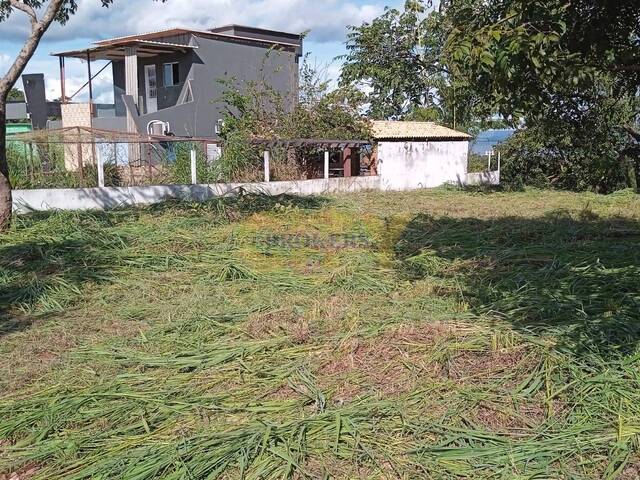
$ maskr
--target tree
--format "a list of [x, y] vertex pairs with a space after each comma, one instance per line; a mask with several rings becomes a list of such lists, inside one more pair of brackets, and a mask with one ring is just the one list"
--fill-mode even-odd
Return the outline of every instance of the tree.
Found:
[[405, 2], [404, 10], [386, 9], [384, 14], [369, 23], [350, 27], [347, 43], [348, 52], [344, 57], [344, 65], [340, 81], [342, 86], [353, 85], [366, 92], [369, 116], [379, 119], [400, 119], [436, 121], [457, 128], [461, 126], [468, 128], [480, 118], [477, 109], [481, 99], [470, 95], [472, 91], [454, 86], [449, 68], [442, 60], [442, 52], [447, 38], [448, 18], [438, 11], [428, 11], [432, 2], [419, 0], [410, 0]]
[[627, 123], [637, 105], [632, 101], [608, 99], [599, 101], [583, 112], [578, 121], [572, 116], [563, 115], [562, 110], [553, 106], [548, 106], [546, 119], [537, 121], [520, 130], [500, 147], [502, 155], [502, 185], [508, 188], [520, 188], [526, 185], [541, 188], [552, 188], [581, 191], [588, 190], [603, 194], [611, 193], [627, 186], [636, 187], [637, 165], [633, 158], [638, 156], [629, 141], [629, 137], [625, 131], [614, 126]]
[[[7, 20], [10, 16], [16, 13], [24, 14], [28, 18], [30, 25], [30, 31], [24, 44], [8, 70], [0, 80], [0, 231], [5, 230], [10, 224], [12, 209], [11, 185], [9, 179], [9, 169], [6, 151], [6, 103], [10, 92], [22, 74], [27, 64], [34, 54], [43, 36], [54, 21], [65, 24], [72, 15], [76, 13], [78, 7], [77, 0], [5, 0], [0, 0], [0, 22]], [[104, 7], [111, 5], [114, 0], [99, 0]]]
[[637, 46], [640, 35], [640, 4], [635, 0], [540, 0], [536, 1], [524, 0], [485, 1], [479, 0], [443, 0], [441, 7], [450, 24], [443, 60], [455, 75], [461, 87], [470, 87], [488, 99], [496, 110], [506, 117], [541, 117], [547, 106], [561, 99], [566, 102], [566, 107], [577, 111], [584, 108], [583, 102], [593, 100], [593, 93], [602, 94], [602, 85], [606, 82], [607, 96], [614, 98], [635, 96], [640, 85], [640, 51]]
[[8, 100], [11, 101], [24, 101], [25, 99], [24, 92], [16, 88], [12, 88], [9, 92], [8, 96]]
[[[506, 177], [518, 177], [518, 181], [527, 181], [525, 173], [538, 169], [540, 175], [529, 175], [528, 180], [537, 184], [543, 176], [553, 185], [573, 189], [589, 189], [606, 192], [620, 186], [620, 179], [626, 177], [632, 186], [638, 150], [633, 135], [638, 135], [637, 122], [639, 110], [638, 93], [640, 86], [640, 4], [635, 0], [539, 0], [534, 2], [527, 0], [443, 0], [441, 10], [449, 20], [449, 29], [442, 60], [454, 75], [459, 88], [471, 89], [485, 99], [488, 107], [515, 125], [525, 125], [528, 131], [522, 132], [507, 146], [506, 168], [515, 167]], [[520, 155], [515, 147], [523, 148]]]

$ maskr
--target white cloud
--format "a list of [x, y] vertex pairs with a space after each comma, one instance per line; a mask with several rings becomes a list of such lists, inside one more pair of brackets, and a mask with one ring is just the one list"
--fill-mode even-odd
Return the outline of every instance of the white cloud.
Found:
[[[379, 15], [384, 9], [383, 3], [396, 4], [403, 0], [169, 0], [164, 4], [150, 0], [116, 0], [114, 5], [109, 9], [101, 7], [99, 0], [79, 0], [78, 12], [64, 27], [55, 23], [47, 33], [35, 56], [29, 64], [25, 73], [45, 73], [47, 97], [51, 99], [60, 97], [60, 84], [57, 60], [47, 55], [52, 51], [57, 51], [81, 48], [97, 40], [135, 33], [147, 32], [179, 26], [188, 28], [205, 29], [233, 23], [300, 33], [310, 31], [305, 50], [312, 50], [315, 55], [321, 50], [321, 58], [331, 65], [327, 72], [329, 77], [336, 79], [341, 66], [330, 61], [341, 50], [340, 43], [346, 38], [346, 25], [358, 25]], [[26, 35], [28, 23], [22, 14], [16, 14], [0, 27], [0, 67], [0, 71], [4, 72]], [[71, 94], [87, 81], [86, 63], [71, 58], [67, 61], [66, 76], [67, 94]], [[94, 96], [99, 101], [109, 102], [113, 101], [111, 72], [108, 68], [94, 83]], [[86, 88], [76, 99], [87, 99]], [[100, 67], [96, 64], [92, 69], [95, 73]]]
[[[118, 1], [109, 9], [100, 6], [98, 0], [80, 0], [77, 14], [64, 26], [54, 25], [47, 34], [47, 41], [57, 41], [75, 39], [98, 39], [180, 26], [205, 29], [230, 23], [236, 23], [300, 33], [309, 30], [311, 40], [319, 42], [344, 40], [347, 25], [357, 25], [370, 20], [381, 13], [384, 7], [375, 0], [371, 0], [367, 3], [353, 1], [329, 0], [169, 0], [164, 4], [150, 0]], [[16, 14], [0, 29], [0, 38], [14, 40], [23, 36], [27, 30], [22, 14]]]

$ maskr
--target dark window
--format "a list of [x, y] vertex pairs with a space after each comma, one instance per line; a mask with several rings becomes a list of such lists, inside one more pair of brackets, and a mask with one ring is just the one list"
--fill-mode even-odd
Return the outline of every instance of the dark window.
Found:
[[178, 63], [167, 63], [163, 65], [163, 73], [164, 85], [165, 87], [178, 85], [180, 84], [179, 65]]

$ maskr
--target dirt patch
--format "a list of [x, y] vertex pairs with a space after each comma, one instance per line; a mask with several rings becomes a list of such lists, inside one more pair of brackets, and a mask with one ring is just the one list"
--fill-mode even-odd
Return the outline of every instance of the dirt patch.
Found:
[[307, 320], [295, 313], [293, 309], [280, 309], [278, 310], [256, 314], [249, 318], [246, 325], [246, 331], [254, 338], [261, 339], [271, 337], [278, 337], [285, 335], [293, 340], [296, 344], [303, 344], [308, 342], [311, 337], [311, 329]]
[[335, 400], [339, 402], [347, 402], [371, 389], [374, 393], [390, 396], [402, 394], [414, 389], [418, 380], [422, 380], [426, 377], [436, 377], [441, 375], [441, 364], [425, 359], [424, 351], [425, 347], [433, 346], [437, 341], [455, 335], [457, 327], [450, 324], [434, 323], [419, 325], [403, 325], [376, 337], [364, 339], [359, 337], [353, 338], [339, 345], [337, 349], [324, 355], [332, 357], [323, 364], [318, 374], [323, 383], [328, 383], [336, 391]]
[[556, 399], [548, 402], [543, 393], [539, 392], [533, 398], [517, 400], [515, 404], [493, 404], [489, 402], [481, 402], [471, 410], [470, 419], [475, 423], [493, 432], [506, 434], [527, 431], [539, 427], [549, 420], [554, 421], [559, 421], [565, 416], [567, 407], [565, 403]]
[[546, 410], [542, 404], [531, 404], [516, 409], [512, 406], [498, 406], [483, 402], [471, 411], [471, 418], [473, 422], [483, 427], [489, 431], [503, 434], [516, 433], [524, 431], [529, 431], [534, 427], [543, 423], [546, 419]]
[[34, 463], [30, 463], [13, 472], [9, 473], [0, 473], [0, 480], [27, 480], [33, 478], [38, 472], [41, 467]]
[[498, 376], [502, 377], [504, 372], [511, 373], [523, 368], [522, 364], [528, 353], [525, 347], [516, 347], [514, 348], [496, 351], [466, 351], [458, 355], [449, 362], [448, 369], [449, 377], [461, 381], [479, 380], [490, 379]]
[[300, 398], [300, 393], [295, 391], [289, 384], [283, 384], [275, 390], [268, 393], [268, 394], [262, 398], [269, 401], [289, 401], [296, 400]]
[[636, 457], [631, 458], [629, 463], [625, 467], [617, 478], [620, 480], [636, 480], [640, 478], [640, 458]]

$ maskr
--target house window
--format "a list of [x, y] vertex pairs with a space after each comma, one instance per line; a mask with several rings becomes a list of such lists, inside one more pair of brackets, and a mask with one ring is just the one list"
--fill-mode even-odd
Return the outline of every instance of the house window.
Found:
[[166, 87], [180, 85], [179, 64], [177, 63], [165, 63], [163, 66], [163, 72], [164, 86]]

